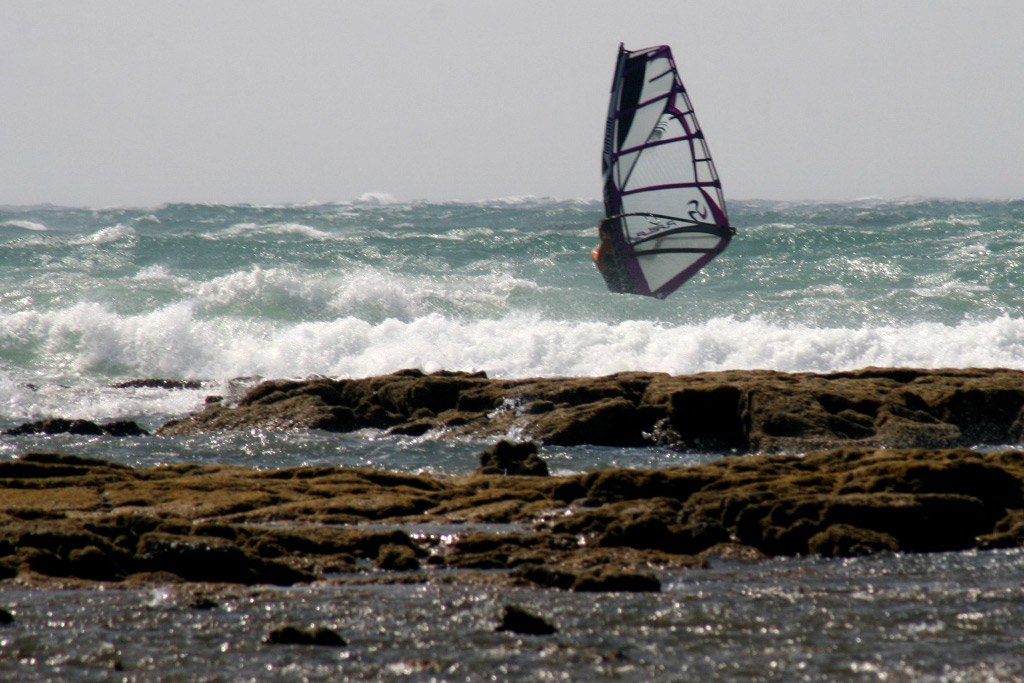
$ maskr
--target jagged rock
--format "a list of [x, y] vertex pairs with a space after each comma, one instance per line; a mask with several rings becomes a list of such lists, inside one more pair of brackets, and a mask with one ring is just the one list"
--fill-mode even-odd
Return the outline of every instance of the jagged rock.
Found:
[[493, 474], [535, 476], [549, 476], [547, 464], [539, 457], [536, 445], [531, 442], [514, 444], [501, 439], [494, 447], [483, 452], [480, 457], [481, 466], [477, 469], [477, 473], [484, 474]]
[[219, 603], [211, 597], [203, 595], [198, 595], [188, 602], [188, 607], [191, 609], [204, 611], [216, 609], [219, 607]]
[[72, 420], [60, 418], [51, 418], [43, 420], [24, 424], [5, 430], [3, 434], [14, 436], [38, 434], [67, 434], [99, 436], [104, 435], [119, 437], [132, 436], [144, 436], [149, 434], [133, 421], [121, 420], [100, 424], [92, 421], [79, 419]]
[[376, 565], [381, 569], [397, 571], [402, 571], [415, 570], [420, 568], [420, 563], [413, 548], [407, 545], [390, 544], [386, 544], [381, 546], [376, 559]]
[[571, 590], [579, 592], [659, 592], [661, 587], [660, 582], [653, 573], [605, 566], [596, 568], [579, 568], [545, 565], [527, 565], [516, 570], [513, 575], [541, 586]]
[[1024, 509], [1013, 509], [1007, 511], [1006, 516], [998, 522], [990, 533], [979, 535], [976, 540], [978, 547], [984, 549], [1007, 548], [1019, 547], [1024, 545]]
[[534, 584], [544, 587], [556, 588], [564, 590], [571, 589], [578, 579], [576, 572], [544, 564], [539, 565], [526, 565], [514, 571], [513, 575]]
[[579, 592], [658, 592], [662, 589], [660, 582], [653, 573], [641, 571], [630, 571], [612, 567], [602, 567], [602, 568], [581, 573], [572, 586], [572, 590]]
[[[292, 584], [323, 579], [327, 573], [364, 574], [380, 581], [389, 572], [419, 570], [395, 578], [409, 581], [430, 580], [431, 569], [493, 570], [486, 576], [569, 590], [655, 590], [649, 568], [700, 566], [699, 557], [736, 553], [749, 558], [807, 553], [842, 556], [881, 551], [926, 552], [1021, 546], [1024, 541], [1024, 452], [979, 452], [963, 449], [891, 449], [846, 447], [793, 456], [767, 455], [729, 456], [700, 465], [652, 470], [611, 469], [569, 476], [519, 477], [480, 475], [434, 477], [357, 468], [305, 467], [263, 470], [234, 466], [185, 464], [138, 469], [97, 459], [40, 452], [0, 463], [0, 580], [20, 577], [141, 583], [148, 581]], [[455, 534], [411, 536], [405, 528], [466, 523], [518, 522], [518, 530], [475, 530], [467, 524]]]
[[120, 476], [131, 469], [127, 466], [94, 458], [87, 458], [79, 456], [41, 452], [30, 452], [15, 460], [0, 462], [0, 480], [5, 479], [59, 478], [81, 476], [101, 476], [105, 475]]
[[769, 558], [766, 554], [754, 547], [728, 542], [730, 543], [719, 543], [712, 546], [699, 553], [700, 558], [716, 558], [747, 561], [752, 562], [760, 561]]
[[509, 631], [520, 634], [529, 635], [549, 635], [557, 632], [557, 628], [548, 620], [533, 614], [516, 605], [506, 605], [502, 616], [502, 620], [495, 631]]
[[116, 383], [109, 385], [113, 388], [154, 388], [174, 390], [197, 390], [202, 388], [204, 383], [198, 380], [182, 380], [149, 378], [144, 379], [136, 379]]
[[88, 547], [75, 549], [68, 553], [68, 562], [67, 571], [69, 575], [99, 581], [119, 581], [126, 577], [127, 573], [121, 563], [128, 557], [109, 546], [104, 550], [94, 546], [86, 546]]
[[326, 627], [319, 627], [308, 629], [292, 625], [282, 625], [272, 630], [265, 639], [263, 643], [272, 644], [301, 645], [315, 645], [320, 646], [343, 647], [347, 645], [347, 641], [334, 630]]
[[243, 584], [265, 583], [287, 585], [302, 581], [309, 581], [313, 577], [285, 565], [253, 556], [226, 540], [213, 537], [183, 537], [176, 535], [153, 532], [145, 535], [140, 541], [136, 561], [144, 569], [167, 571], [176, 574], [189, 581], [238, 583]]
[[604, 547], [630, 547], [640, 549], [653, 549], [682, 554], [696, 554], [714, 545], [730, 541], [729, 531], [720, 523], [715, 520], [706, 520], [685, 525], [672, 522], [674, 514], [657, 509], [643, 511], [633, 515], [621, 515], [606, 525], [596, 538], [597, 545]]
[[515, 430], [536, 441], [556, 445], [630, 446], [656, 442], [687, 450], [789, 452], [844, 446], [941, 448], [1024, 441], [1024, 372], [1002, 369], [932, 370], [869, 368], [860, 371], [823, 374], [762, 371], [726, 371], [674, 377], [661, 373], [626, 372], [604, 377], [492, 380], [481, 374], [446, 372], [426, 374], [414, 369], [365, 379], [264, 381], [251, 389], [236, 405], [211, 402], [199, 413], [163, 425], [157, 434], [171, 435], [220, 430], [277, 429], [320, 429], [345, 432], [370, 426], [416, 436], [435, 430], [442, 436], [494, 437]]
[[858, 528], [847, 524], [835, 524], [816, 534], [808, 540], [808, 549], [811, 553], [823, 555], [829, 557], [847, 557], [871, 554], [882, 551], [896, 551], [899, 547], [898, 541], [890, 535], [882, 532]]

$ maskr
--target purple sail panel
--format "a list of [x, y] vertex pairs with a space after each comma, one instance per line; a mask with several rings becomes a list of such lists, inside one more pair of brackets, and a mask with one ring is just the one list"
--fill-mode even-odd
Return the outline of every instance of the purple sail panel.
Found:
[[[606, 125], [603, 160], [605, 219], [602, 223], [602, 244], [594, 255], [611, 290], [664, 298], [673, 292], [725, 248], [736, 230], [729, 226], [721, 184], [696, 117], [667, 45], [630, 52], [620, 46]], [[616, 274], [611, 279], [602, 264], [612, 264]]]

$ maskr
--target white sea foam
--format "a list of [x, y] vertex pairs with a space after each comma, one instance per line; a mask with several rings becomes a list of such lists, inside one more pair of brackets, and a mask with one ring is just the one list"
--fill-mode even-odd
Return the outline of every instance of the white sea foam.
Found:
[[357, 199], [353, 201], [354, 204], [375, 206], [397, 204], [401, 202], [392, 194], [385, 192], [371, 192], [363, 192]]
[[314, 240], [329, 240], [335, 237], [330, 233], [304, 224], [287, 222], [285, 223], [274, 223], [264, 224], [248, 223], [236, 224], [217, 233], [206, 234], [204, 237], [215, 240], [236, 237], [249, 234], [292, 235]]
[[136, 281], [167, 282], [172, 283], [182, 287], [186, 286], [190, 283], [186, 278], [172, 274], [167, 267], [160, 265], [154, 265], [143, 268], [131, 278]]
[[104, 228], [90, 235], [85, 236], [72, 241], [71, 244], [76, 245], [105, 245], [119, 242], [130, 241], [136, 237], [136, 231], [129, 225], [120, 224]]
[[199, 316], [193, 305], [177, 304], [142, 315], [119, 315], [97, 304], [81, 304], [59, 312], [0, 315], [0, 350], [34, 356], [32, 377], [0, 377], [0, 419], [20, 421], [56, 415], [97, 420], [144, 416], [156, 426], [161, 419], [199, 409], [205, 395], [219, 390], [178, 391], [110, 389], [106, 384], [120, 379], [147, 377], [204, 379], [225, 384], [236, 377], [365, 377], [404, 369], [485, 371], [494, 378], [545, 376], [596, 376], [632, 370], [683, 374], [732, 369], [829, 372], [872, 366], [939, 367], [997, 366], [1024, 369], [1024, 320], [1007, 316], [951, 326], [931, 323], [851, 329], [781, 326], [760, 320], [713, 319], [701, 324], [674, 326], [642, 321], [612, 323], [554, 320], [518, 313], [495, 319], [460, 320], [433, 313], [404, 320], [392, 317], [373, 323], [350, 315], [327, 321], [274, 324], [267, 320]]
[[402, 368], [483, 370], [496, 377], [575, 375], [591, 377], [630, 369], [681, 374], [715, 370], [768, 368], [785, 371], [839, 371], [872, 365], [927, 367], [1005, 366], [1024, 369], [1024, 320], [1003, 316], [992, 320], [964, 322], [954, 326], [932, 323], [850, 329], [782, 326], [757, 319], [716, 318], [701, 324], [673, 326], [644, 321], [606, 322], [568, 322], [518, 312], [496, 319], [462, 320], [431, 313], [419, 317], [402, 310], [375, 323], [349, 315], [322, 322], [275, 323], [269, 320], [198, 316], [192, 304], [176, 304], [141, 315], [118, 315], [102, 305], [85, 303], [52, 313], [19, 313], [0, 316], [0, 347], [19, 354], [34, 353], [40, 374], [65, 379], [76, 376], [157, 377], [224, 379], [246, 375], [301, 376], [312, 374], [354, 377], [390, 372]]
[[[786, 371], [837, 371], [876, 365], [931, 367], [996, 366], [1024, 368], [1019, 222], [1008, 208], [995, 219], [970, 207], [816, 205], [787, 214], [775, 204], [764, 217], [756, 206], [739, 206], [740, 230], [734, 245], [700, 276], [665, 302], [607, 293], [589, 260], [596, 221], [578, 215], [599, 206], [520, 197], [467, 204], [368, 204], [314, 208], [308, 211], [180, 205], [140, 214], [18, 214], [10, 218], [59, 225], [61, 230], [27, 232], [1, 246], [8, 298], [0, 313], [0, 419], [58, 414], [71, 417], [149, 415], [190, 410], [204, 393], [120, 392], [104, 388], [111, 381], [143, 377], [193, 378], [223, 381], [236, 377], [368, 376], [406, 368], [486, 371], [493, 377], [599, 375], [631, 369], [682, 374], [712, 370], [764, 368]], [[952, 225], [946, 216], [962, 215], [982, 225]], [[852, 220], [856, 229], [836, 228]]]
[[0, 420], [11, 424], [57, 417], [72, 419], [83, 419], [101, 422], [118, 419], [142, 420], [144, 428], [151, 430], [157, 427], [170, 416], [182, 415], [200, 409], [207, 394], [222, 393], [222, 386], [210, 385], [197, 389], [166, 390], [158, 388], [116, 388], [112, 386], [71, 386], [59, 384], [33, 385], [15, 382], [9, 378], [0, 377]]
[[41, 223], [33, 221], [23, 220], [10, 220], [0, 223], [0, 226], [19, 228], [20, 229], [37, 232], [41, 232], [48, 231], [48, 227]]

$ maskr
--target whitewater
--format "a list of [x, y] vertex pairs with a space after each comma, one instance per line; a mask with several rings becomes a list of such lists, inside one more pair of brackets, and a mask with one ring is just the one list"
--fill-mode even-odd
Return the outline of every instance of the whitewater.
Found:
[[15, 421], [48, 416], [110, 418], [175, 415], [195, 408], [201, 394], [157, 392], [109, 397], [106, 386], [136, 378], [191, 379], [223, 384], [240, 377], [363, 377], [403, 369], [484, 371], [491, 377], [592, 376], [635, 369], [680, 374], [730, 369], [828, 372], [875, 366], [1024, 368], [1024, 240], [1021, 236], [1024, 201], [866, 200], [839, 203], [743, 201], [730, 203], [730, 219], [739, 232], [727, 251], [682, 289], [664, 301], [609, 293], [590, 260], [602, 207], [595, 201], [516, 198], [472, 203], [388, 202], [375, 198], [364, 203], [273, 206], [176, 204], [146, 208], [0, 207], [0, 421]]

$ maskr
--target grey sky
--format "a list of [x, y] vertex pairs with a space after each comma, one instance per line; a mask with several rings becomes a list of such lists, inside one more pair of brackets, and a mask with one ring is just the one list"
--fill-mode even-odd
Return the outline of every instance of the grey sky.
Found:
[[671, 45], [722, 177], [727, 198], [844, 199], [867, 196], [1023, 197], [1024, 193], [1024, 4], [1016, 0], [907, 0], [719, 2], [680, 0], [469, 0], [215, 1], [0, 0], [0, 204], [145, 205], [184, 201], [272, 203], [351, 200], [366, 192], [386, 192], [400, 199], [470, 200], [521, 195], [599, 198], [601, 141], [610, 80], [619, 41], [634, 49], [657, 44]]

